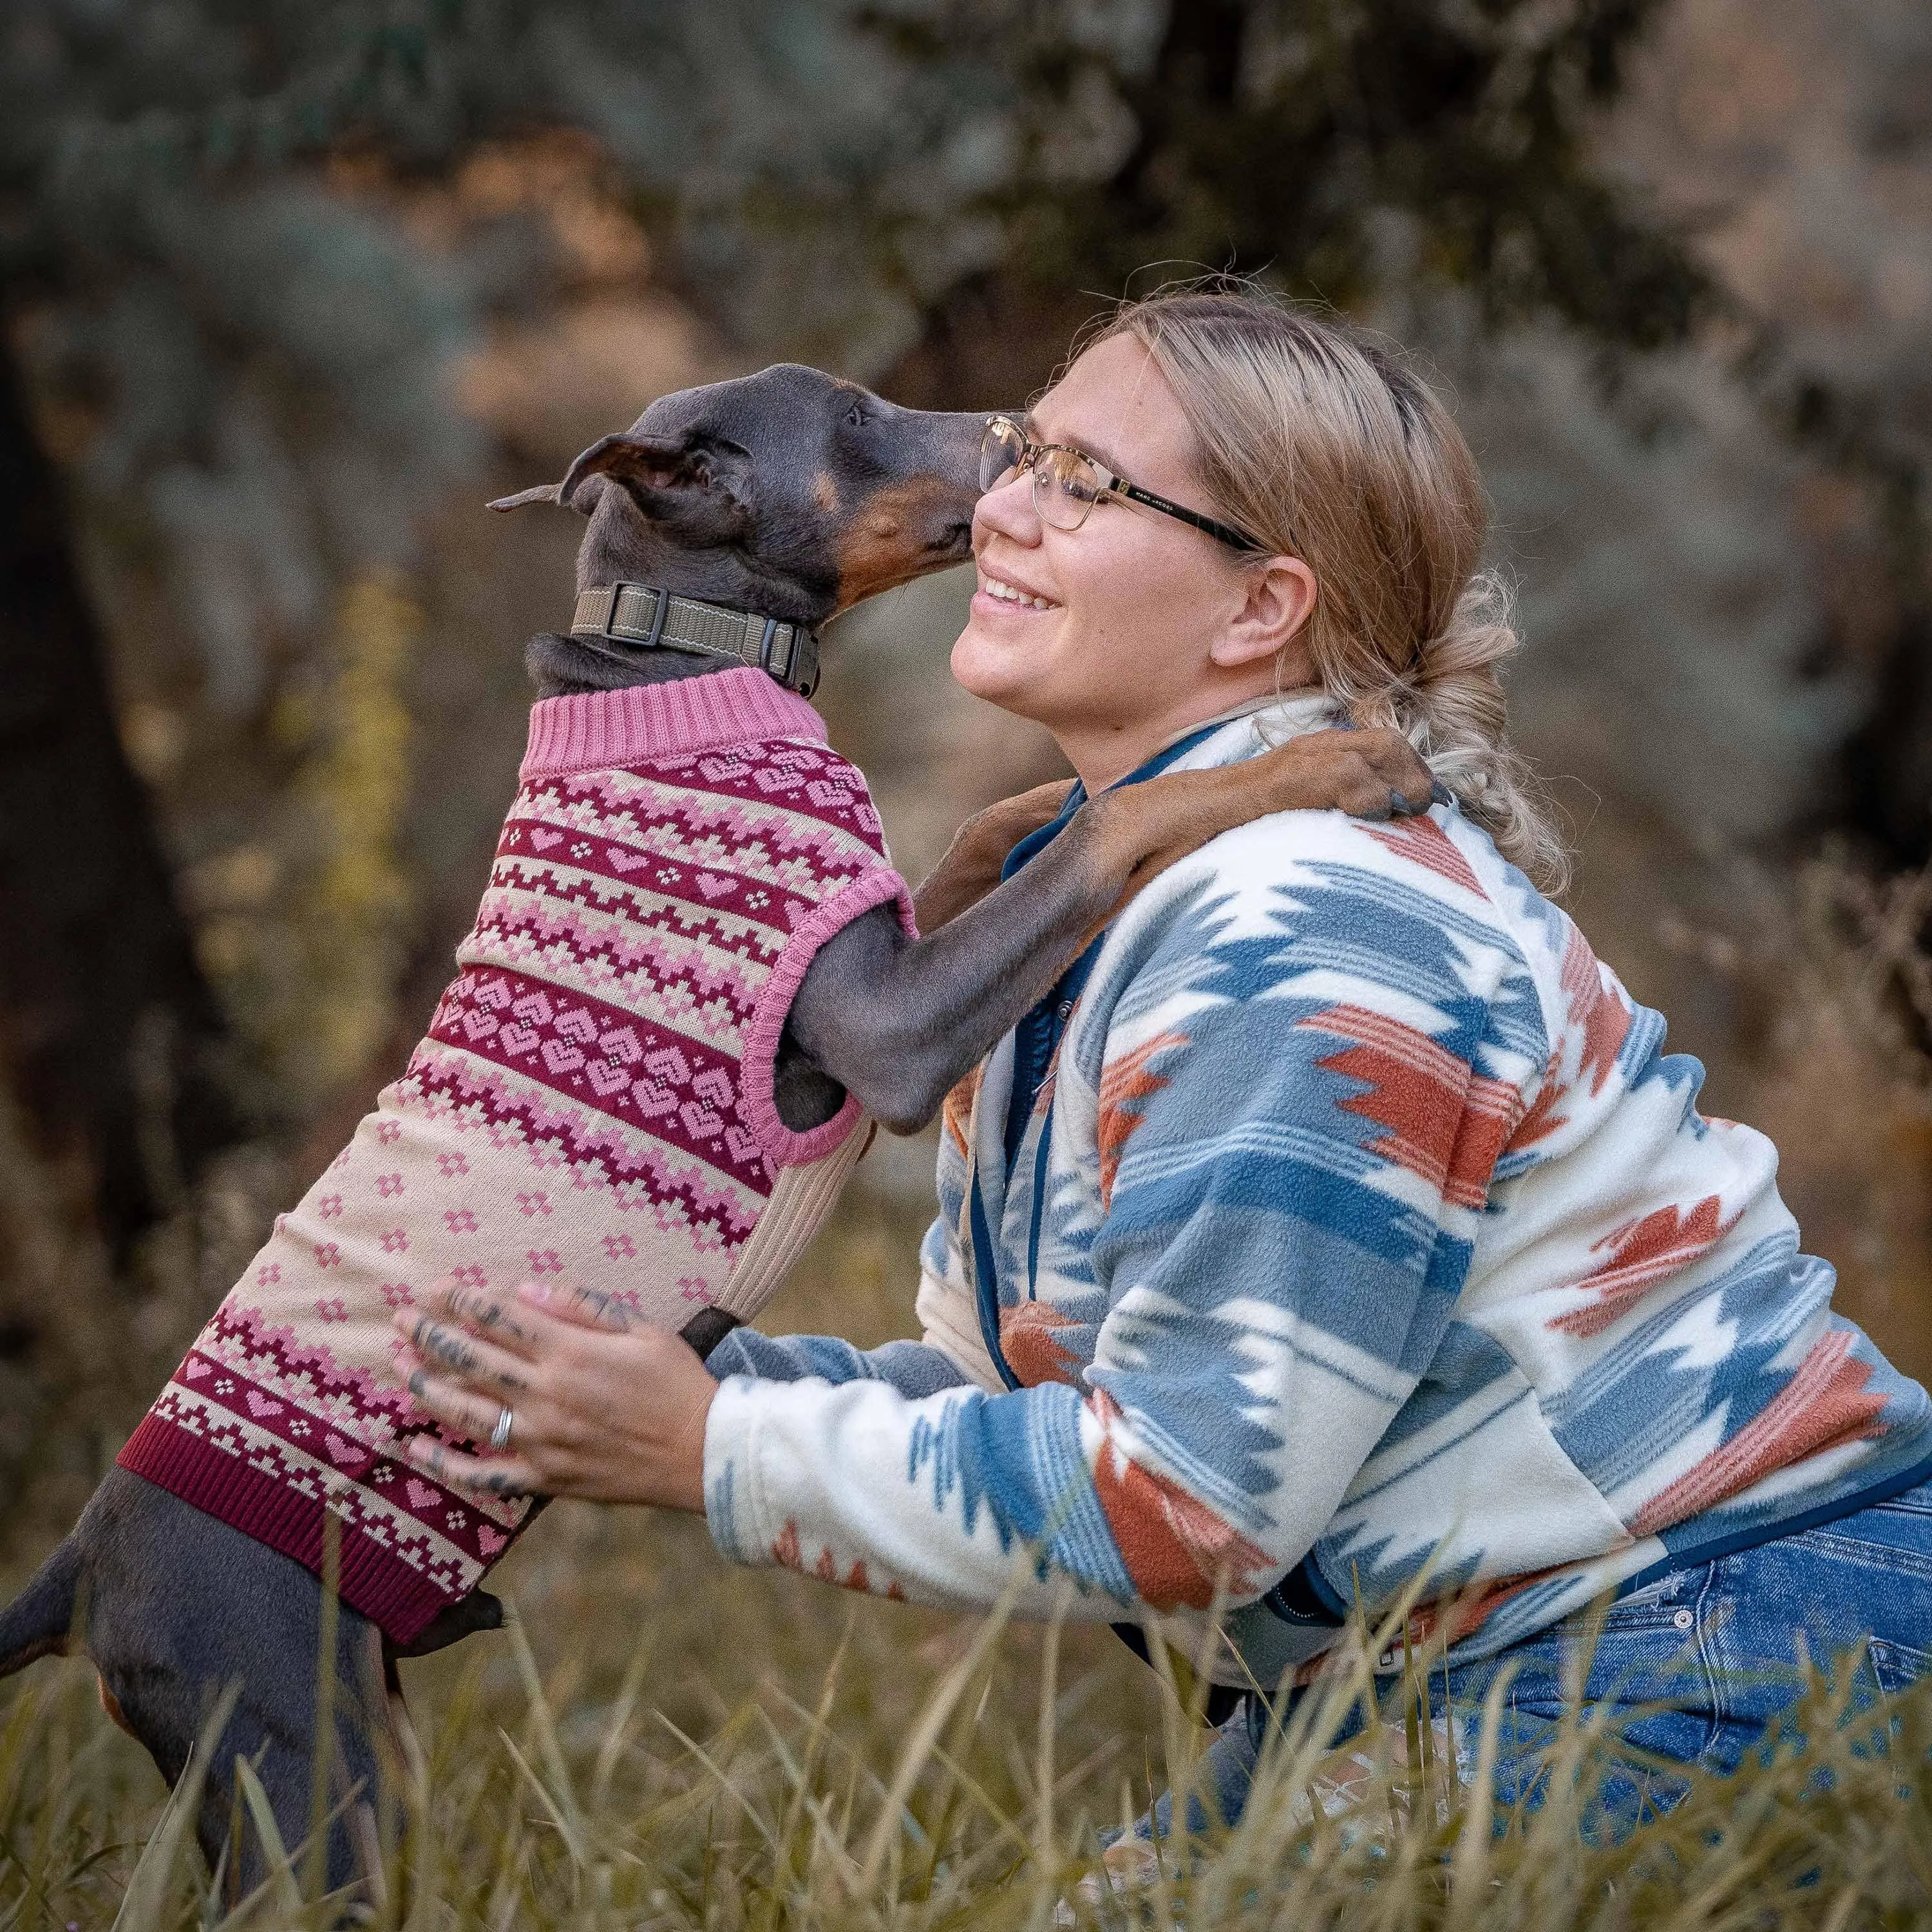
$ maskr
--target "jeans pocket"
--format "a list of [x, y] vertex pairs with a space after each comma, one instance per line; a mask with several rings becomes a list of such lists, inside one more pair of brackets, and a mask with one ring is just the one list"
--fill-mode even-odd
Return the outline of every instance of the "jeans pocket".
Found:
[[1868, 1653], [1880, 1690], [1888, 1695], [1906, 1690], [1932, 1672], [1932, 1652], [1876, 1637], [1868, 1639]]

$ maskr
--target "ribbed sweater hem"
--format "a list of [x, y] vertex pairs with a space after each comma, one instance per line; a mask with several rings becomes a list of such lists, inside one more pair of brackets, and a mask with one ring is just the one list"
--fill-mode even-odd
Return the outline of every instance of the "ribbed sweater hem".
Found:
[[646, 759], [723, 749], [751, 741], [789, 737], [826, 742], [826, 726], [813, 706], [755, 668], [736, 667], [664, 683], [557, 697], [538, 701], [531, 711], [527, 746], [519, 772], [521, 780], [622, 766]]
[[[120, 1466], [320, 1574], [324, 1562], [324, 1504], [320, 1498], [306, 1495], [176, 1426], [165, 1417], [150, 1412], [116, 1458]], [[373, 1622], [394, 1642], [406, 1645], [458, 1596], [447, 1592], [347, 1522], [342, 1522], [340, 1545], [340, 1594], [342, 1600]]]

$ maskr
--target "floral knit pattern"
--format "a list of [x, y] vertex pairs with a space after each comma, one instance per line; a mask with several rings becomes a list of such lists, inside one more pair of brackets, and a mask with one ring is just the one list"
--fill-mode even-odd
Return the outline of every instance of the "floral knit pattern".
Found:
[[[401, 1642], [474, 1587], [512, 1538], [528, 1504], [459, 1497], [401, 1459], [401, 1438], [423, 1428], [400, 1379], [392, 1314], [442, 1277], [508, 1290], [522, 1278], [561, 1278], [614, 1294], [653, 1321], [676, 1328], [706, 1304], [754, 1315], [836, 1193], [858, 1149], [856, 1102], [809, 1134], [787, 1130], [772, 1100], [772, 1064], [786, 1011], [818, 946], [863, 910], [891, 902], [910, 931], [910, 901], [890, 863], [862, 774], [830, 750], [816, 712], [757, 671], [738, 668], [682, 682], [546, 700], [535, 707], [520, 784], [460, 968], [406, 1070], [253, 1262], [197, 1340], [119, 1459], [123, 1465], [308, 1565], [322, 1568], [326, 1510], [340, 1521], [342, 1595]], [[767, 1216], [784, 1238], [752, 1241]]]

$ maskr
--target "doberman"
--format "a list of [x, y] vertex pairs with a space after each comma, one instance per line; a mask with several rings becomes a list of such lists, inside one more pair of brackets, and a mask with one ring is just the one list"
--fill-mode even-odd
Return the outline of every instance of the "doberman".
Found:
[[[916, 898], [922, 937], [908, 936], [887, 906], [862, 915], [823, 946], [796, 994], [778, 1058], [776, 1102], [786, 1126], [800, 1131], [832, 1118], [849, 1092], [889, 1129], [913, 1131], [936, 1114], [946, 1092], [1049, 987], [1089, 938], [1148, 878], [1225, 829], [1278, 810], [1337, 807], [1368, 817], [1427, 808], [1431, 774], [1395, 734], [1362, 731], [1312, 734], [1232, 772], [1173, 775], [1090, 800], [1035, 862], [999, 884], [999, 865], [1016, 838], [1058, 810], [1065, 787], [1046, 786], [971, 819]], [[223, 1687], [239, 1686], [232, 1715], [206, 1766], [198, 1835], [212, 1864], [221, 1857], [235, 1809], [236, 1757], [253, 1760], [287, 1845], [308, 1833], [321, 1644], [332, 1629], [334, 1818], [325, 1852], [329, 1885], [346, 1885], [368, 1863], [371, 1793], [407, 1742], [394, 1650], [372, 1622], [325, 1594], [310, 1570], [119, 1467], [104, 1480], [73, 1531], [0, 1620], [0, 1674], [78, 1646], [97, 1665], [104, 1704], [175, 1781]], [[784, 366], [659, 398], [632, 428], [584, 452], [560, 484], [524, 491], [492, 507], [550, 502], [588, 514], [576, 564], [578, 593], [627, 584], [764, 619], [764, 639], [787, 626], [795, 653], [826, 620], [864, 598], [968, 556], [984, 416], [910, 411], [808, 367]], [[666, 637], [627, 644], [605, 626], [592, 634], [539, 635], [526, 654], [538, 694], [547, 698], [704, 675], [718, 661]], [[496, 1602], [479, 1590], [438, 1618], [404, 1654], [417, 1654], [501, 1621]], [[238, 1897], [263, 1874], [260, 1850], [230, 1846], [229, 1881]], [[685, 1337], [706, 1352], [723, 1329], [704, 1327], [708, 1310]]]

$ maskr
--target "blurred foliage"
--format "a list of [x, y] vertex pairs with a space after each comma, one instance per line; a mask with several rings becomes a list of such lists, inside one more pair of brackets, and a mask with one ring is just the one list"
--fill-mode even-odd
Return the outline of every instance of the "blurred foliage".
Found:
[[316, 693], [287, 692], [272, 713], [273, 729], [296, 752], [296, 769], [278, 811], [264, 814], [250, 842], [228, 848], [195, 867], [185, 883], [198, 920], [202, 958], [246, 1036], [264, 1045], [268, 1058], [257, 1072], [276, 1091], [257, 1111], [303, 1117], [365, 1073], [389, 1028], [394, 992], [413, 924], [413, 895], [398, 843], [410, 788], [407, 680], [423, 615], [395, 574], [376, 572], [352, 582], [342, 598]]
[[1658, 9], [1655, 0], [1577, 0], [1463, 8], [1420, 0], [1208, 0], [1172, 8], [956, 0], [933, 11], [873, 13], [880, 29], [921, 60], [998, 73], [1011, 100], [1008, 166], [968, 204], [998, 224], [1000, 259], [963, 294], [979, 296], [994, 274], [1022, 282], [1058, 311], [1168, 274], [1216, 268], [1265, 274], [1292, 293], [1360, 313], [1395, 287], [1432, 282], [1471, 288], [1492, 326], [1550, 314], [1603, 345], [1648, 348], [1682, 339], [1714, 291], [1674, 230], [1654, 217], [1640, 189], [1606, 173], [1590, 140], [1593, 118], [1619, 92], [1629, 52]]
[[426, 498], [477, 455], [470, 425], [449, 404], [452, 364], [488, 316], [539, 304], [558, 254], [549, 226], [526, 208], [475, 221], [452, 248], [423, 248], [398, 200], [332, 192], [325, 163], [363, 156], [403, 183], [439, 177], [484, 144], [548, 126], [590, 135], [663, 244], [675, 285], [739, 340], [880, 368], [968, 278], [1010, 271], [1041, 290], [1113, 291], [1150, 260], [1270, 268], [1292, 286], [1352, 304], [1417, 269], [1475, 286], [1498, 320], [1550, 310], [1608, 340], [1642, 344], [1682, 334], [1702, 282], [1678, 247], [1592, 160], [1588, 116], [1612, 94], [1649, 0], [1510, 1], [1474, 10], [1438, 0], [1023, 6], [919, 0], [863, 10], [827, 0], [627, 6], [611, 0], [277, 0], [260, 5], [21, 0], [0, 29], [0, 282], [42, 377], [66, 408], [61, 437], [92, 494], [147, 521], [200, 639], [216, 702], [244, 704], [260, 686], [264, 644], [320, 623], [332, 575], [404, 556]]

